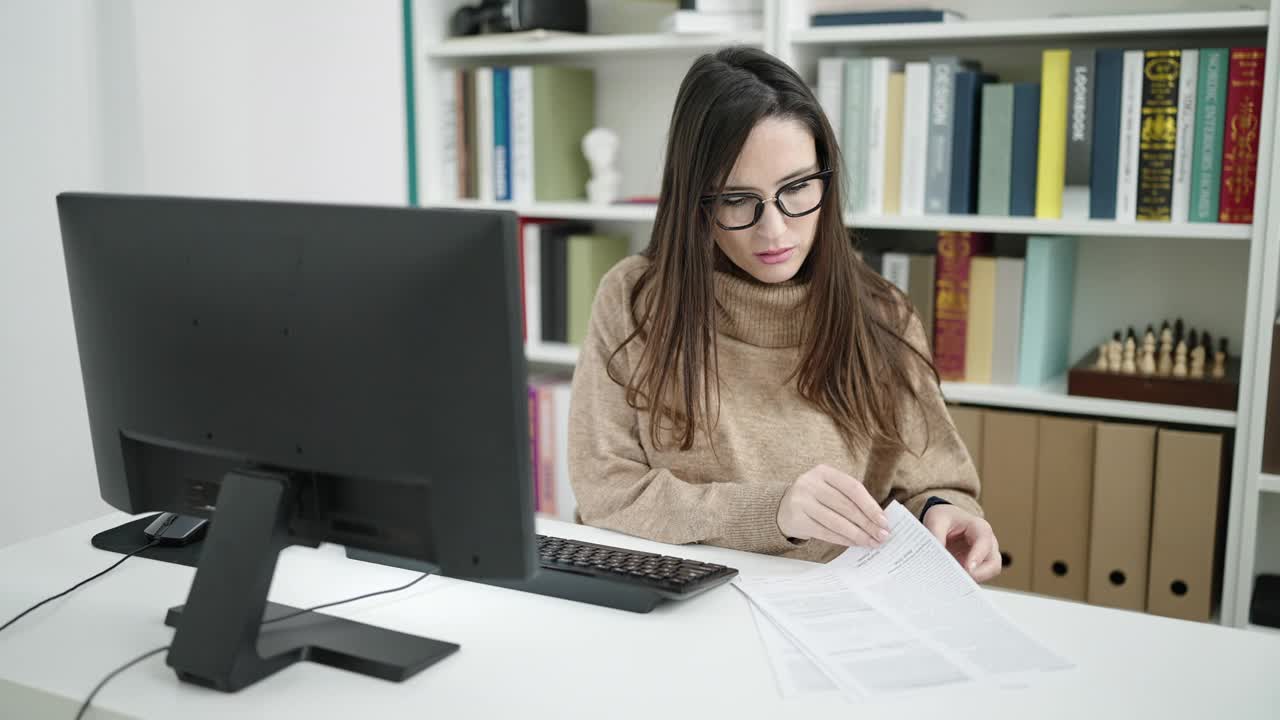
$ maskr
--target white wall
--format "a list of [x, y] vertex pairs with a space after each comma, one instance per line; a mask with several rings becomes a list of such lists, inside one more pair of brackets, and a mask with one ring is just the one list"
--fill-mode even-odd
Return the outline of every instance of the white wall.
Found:
[[0, 118], [0, 546], [109, 511], [98, 497], [54, 202], [55, 193], [71, 189], [270, 198], [402, 205], [407, 199], [400, 6], [399, 0], [222, 0], [216, 4], [174, 3], [167, 0], [5, 0], [0, 3], [0, 84], [6, 99]]

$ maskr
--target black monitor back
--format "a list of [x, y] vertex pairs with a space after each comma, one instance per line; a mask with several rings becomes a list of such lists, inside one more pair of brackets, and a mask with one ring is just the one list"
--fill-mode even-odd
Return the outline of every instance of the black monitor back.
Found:
[[247, 467], [286, 472], [293, 481], [290, 532], [301, 544], [325, 541], [437, 563], [442, 573], [472, 577], [528, 575], [534, 567], [525, 359], [522, 345], [515, 219], [511, 213], [67, 193], [57, 197], [71, 297], [101, 497], [127, 513], [160, 510], [207, 516], [215, 509], [219, 481], [230, 471]]

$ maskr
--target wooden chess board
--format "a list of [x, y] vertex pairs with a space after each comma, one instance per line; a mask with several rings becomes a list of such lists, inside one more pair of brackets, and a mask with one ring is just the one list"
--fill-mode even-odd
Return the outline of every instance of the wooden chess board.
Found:
[[1237, 407], [1240, 367], [1239, 358], [1226, 358], [1225, 377], [1217, 378], [1208, 376], [1197, 378], [1123, 373], [1097, 369], [1098, 353], [1095, 349], [1068, 371], [1067, 394], [1133, 401], [1201, 407], [1234, 411]]

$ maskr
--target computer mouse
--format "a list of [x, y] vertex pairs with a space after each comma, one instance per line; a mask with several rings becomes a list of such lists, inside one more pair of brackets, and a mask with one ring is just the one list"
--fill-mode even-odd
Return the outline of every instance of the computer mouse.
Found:
[[148, 539], [161, 545], [176, 546], [187, 545], [200, 539], [204, 536], [208, 523], [206, 519], [166, 512], [160, 514], [145, 528], [144, 533]]

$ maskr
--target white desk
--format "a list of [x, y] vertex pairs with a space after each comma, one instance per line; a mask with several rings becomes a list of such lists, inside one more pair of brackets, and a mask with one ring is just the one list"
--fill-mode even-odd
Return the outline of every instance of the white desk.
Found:
[[[980, 692], [972, 690], [855, 707], [836, 695], [781, 699], [745, 598], [728, 585], [684, 603], [663, 605], [650, 614], [634, 614], [433, 576], [403, 593], [361, 601], [326, 612], [398, 630], [460, 643], [461, 650], [402, 684], [391, 683], [309, 663], [296, 664], [234, 695], [181, 684], [159, 654], [119, 675], [96, 699], [95, 708], [146, 718], [485, 718], [837, 718], [1148, 718], [1280, 718], [1280, 635], [1230, 629], [992, 590], [992, 597], [1013, 619], [1078, 665], [1077, 669], [1053, 674], [1031, 688]], [[79, 702], [105, 673], [145, 651], [168, 643], [173, 631], [162, 623], [166, 608], [183, 603], [194, 569], [134, 557], [106, 576], [24, 618], [0, 636], [0, 717], [72, 717]], [[129, 519], [119, 513], [0, 550], [0, 617], [4, 619], [102, 568], [120, 556], [91, 548], [90, 535]], [[348, 560], [338, 546], [290, 549], [282, 554], [271, 593], [272, 600], [302, 607], [401, 584], [416, 576], [407, 571]], [[744, 574], [801, 570], [805, 563], [706, 547], [670, 547], [586, 527], [540, 520], [541, 532], [718, 562], [739, 568]]]

